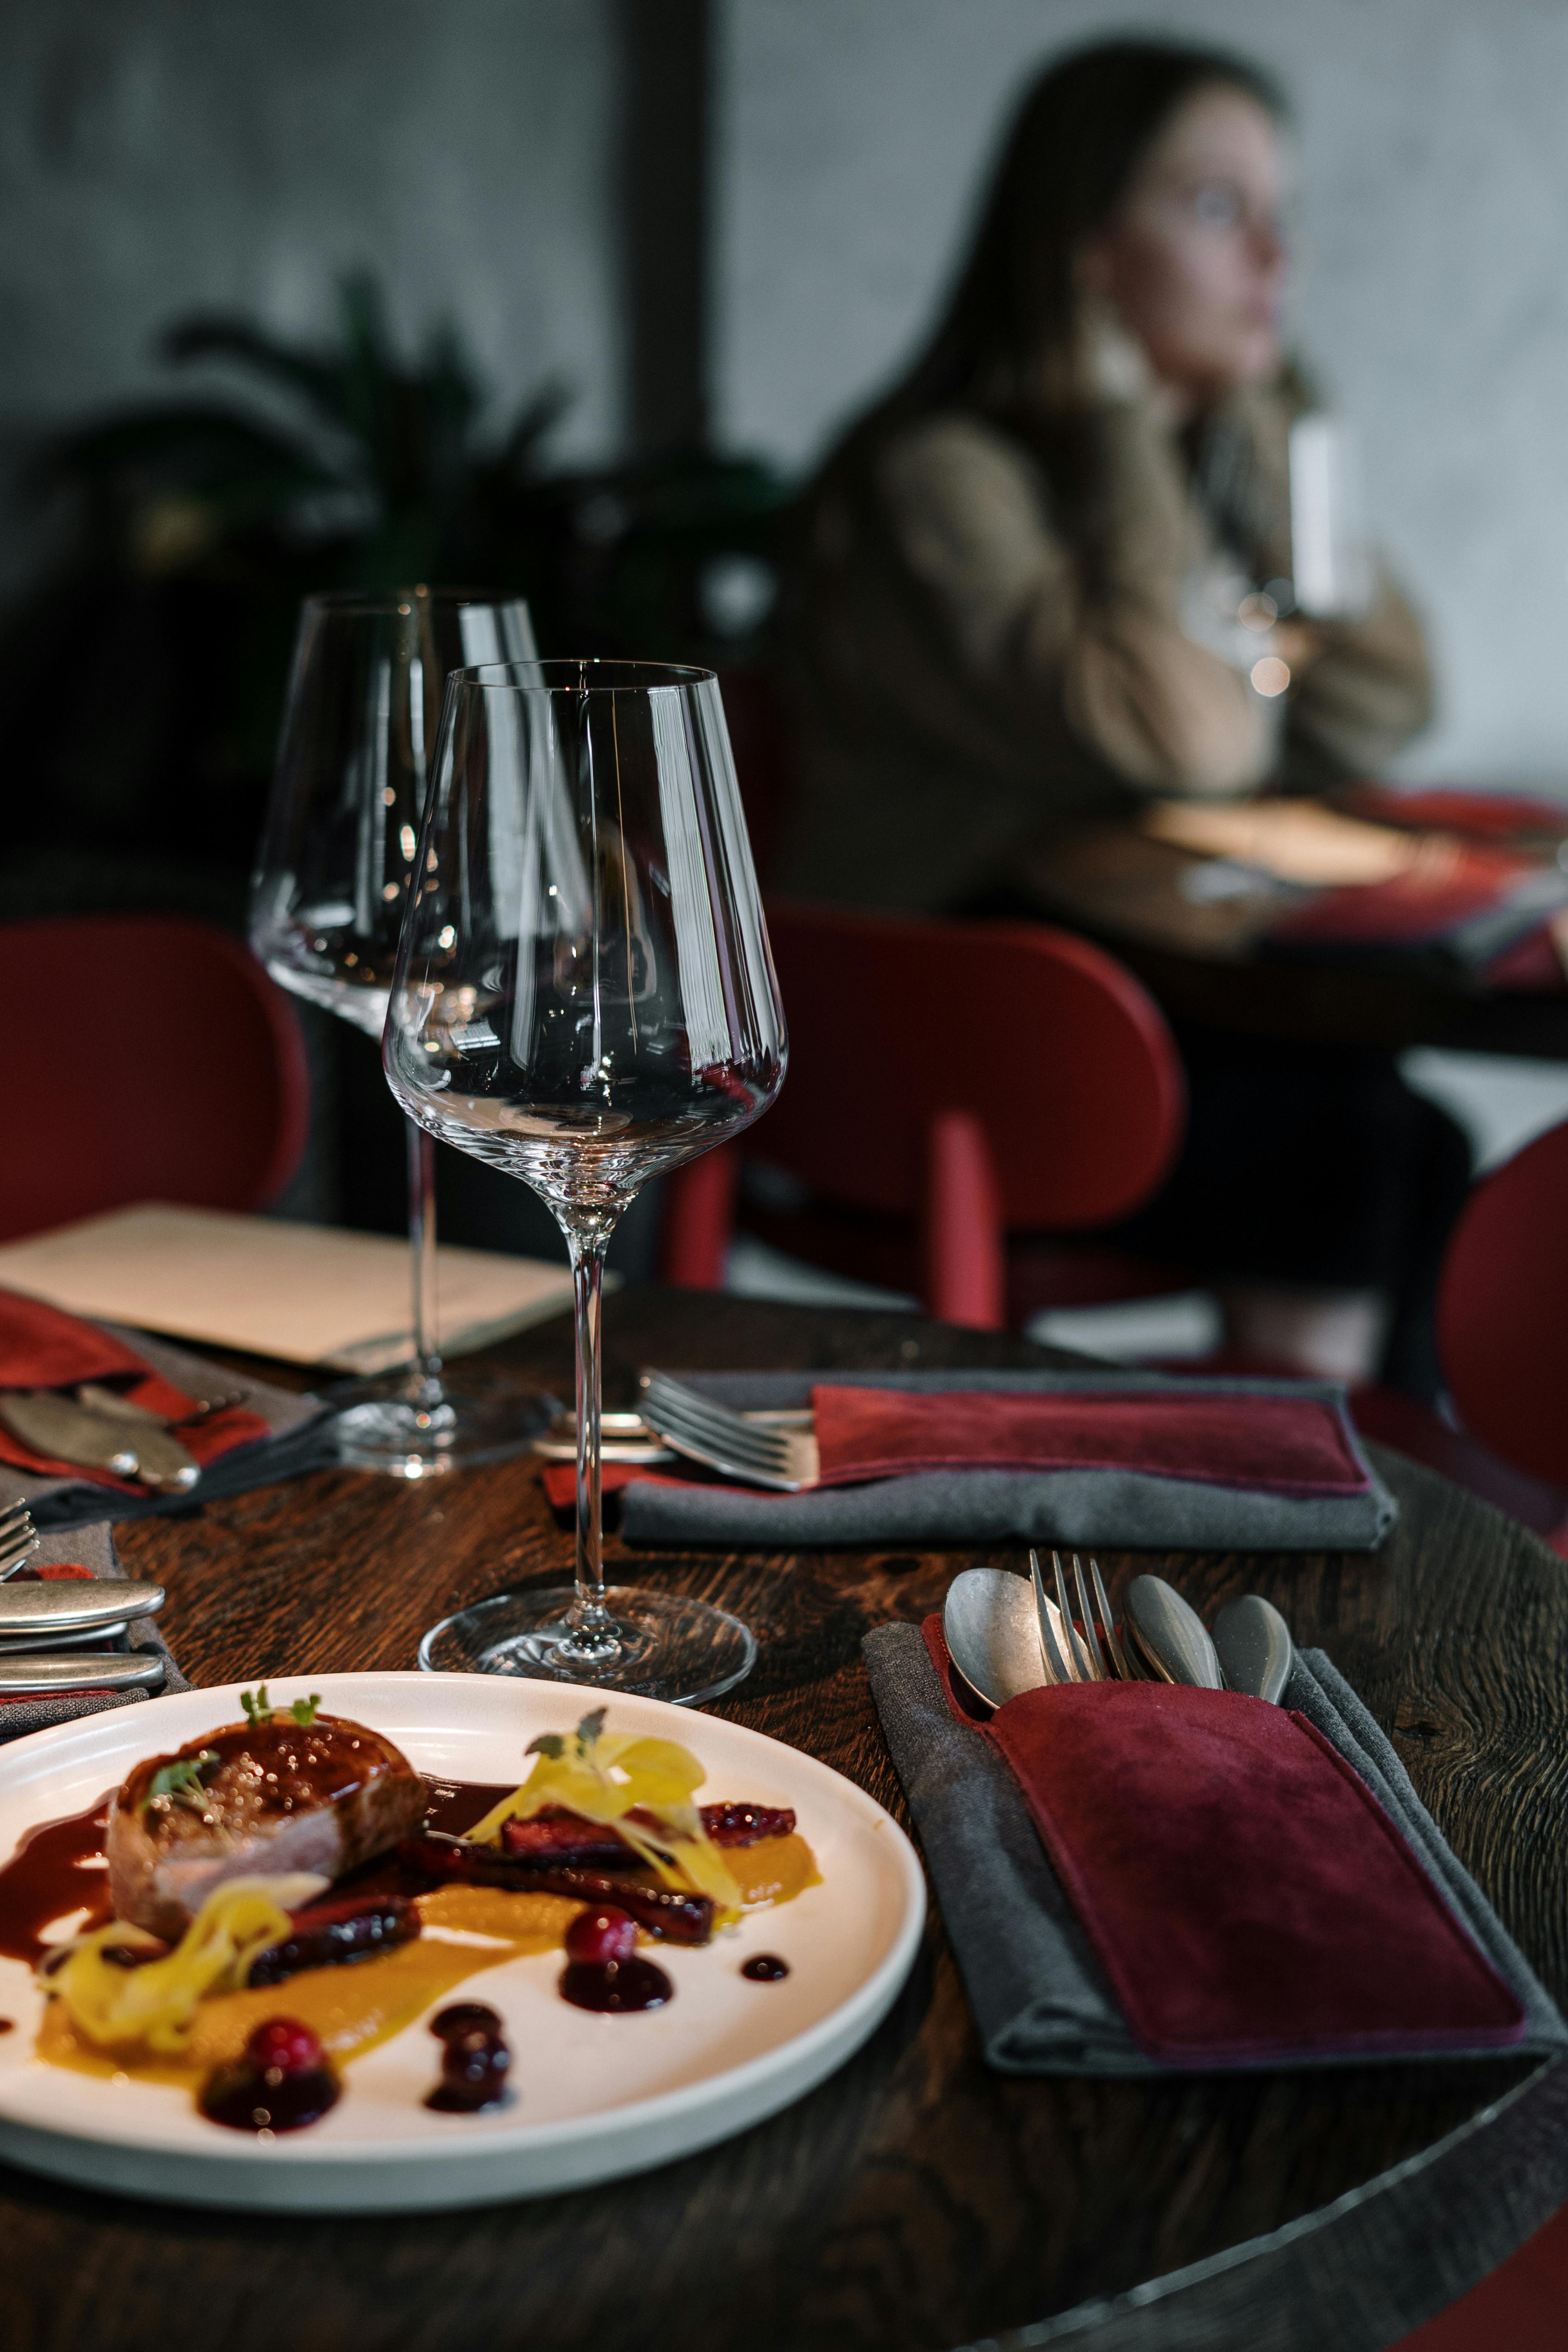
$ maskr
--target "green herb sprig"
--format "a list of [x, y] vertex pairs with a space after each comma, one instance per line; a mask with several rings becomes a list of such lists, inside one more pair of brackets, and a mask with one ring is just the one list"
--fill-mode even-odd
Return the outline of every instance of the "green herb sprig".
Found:
[[[273, 1721], [281, 1710], [271, 1706], [268, 1700], [267, 1686], [264, 1683], [255, 1692], [242, 1691], [239, 1701], [252, 1728], [258, 1728]], [[321, 1694], [310, 1694], [308, 1698], [294, 1701], [286, 1711], [299, 1727], [308, 1727], [314, 1723], [321, 1703]]]
[[[601, 1707], [591, 1712], [581, 1720], [574, 1734], [578, 1760], [586, 1762], [603, 1730], [607, 1709]], [[524, 1755], [541, 1754], [552, 1760], [559, 1760], [566, 1752], [566, 1741], [562, 1736], [552, 1733], [538, 1735], [525, 1748]]]
[[217, 1751], [204, 1748], [195, 1759], [178, 1759], [161, 1768], [153, 1777], [142, 1809], [144, 1814], [152, 1810], [158, 1800], [166, 1798], [198, 1812], [205, 1809], [205, 1792], [201, 1777], [205, 1768], [217, 1761]]

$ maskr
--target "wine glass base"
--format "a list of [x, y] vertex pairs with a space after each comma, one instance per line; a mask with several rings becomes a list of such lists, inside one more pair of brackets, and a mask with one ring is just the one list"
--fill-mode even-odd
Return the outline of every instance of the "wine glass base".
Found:
[[411, 1400], [405, 1371], [356, 1385], [336, 1420], [334, 1434], [342, 1464], [415, 1481], [520, 1454], [562, 1410], [554, 1397], [521, 1393], [499, 1385], [483, 1387], [445, 1375], [438, 1402]]
[[575, 1639], [567, 1616], [576, 1600], [574, 1587], [562, 1586], [498, 1596], [447, 1617], [424, 1635], [417, 1663], [426, 1671], [480, 1672], [533, 1678], [655, 1697], [683, 1706], [711, 1700], [742, 1681], [755, 1664], [758, 1644], [747, 1627], [728, 1612], [687, 1596], [637, 1587], [610, 1586], [604, 1603], [613, 1621], [614, 1646], [599, 1655], [574, 1655]]

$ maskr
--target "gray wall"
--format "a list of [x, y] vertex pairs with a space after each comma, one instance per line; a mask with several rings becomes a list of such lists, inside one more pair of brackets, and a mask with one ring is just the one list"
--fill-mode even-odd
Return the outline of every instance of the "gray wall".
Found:
[[385, 278], [405, 332], [450, 311], [508, 404], [549, 370], [578, 387], [561, 446], [595, 451], [619, 437], [620, 414], [613, 163], [617, 91], [610, 0], [17, 0], [0, 16], [0, 431], [9, 435], [170, 378], [150, 358], [155, 331], [194, 305], [239, 306], [280, 328], [312, 330], [329, 321], [335, 277], [367, 262]]
[[1128, 26], [1163, 26], [1244, 47], [1279, 70], [1299, 103], [1303, 162], [1301, 342], [1361, 435], [1374, 521], [1426, 608], [1436, 635], [1445, 690], [1440, 725], [1405, 761], [1411, 773], [1568, 783], [1568, 16], [1560, 0], [1147, 0], [1124, 11], [1101, 0], [727, 0], [719, 94], [718, 418], [731, 437], [800, 459], [897, 364], [922, 327], [952, 261], [999, 117], [1026, 70], [1061, 43]]

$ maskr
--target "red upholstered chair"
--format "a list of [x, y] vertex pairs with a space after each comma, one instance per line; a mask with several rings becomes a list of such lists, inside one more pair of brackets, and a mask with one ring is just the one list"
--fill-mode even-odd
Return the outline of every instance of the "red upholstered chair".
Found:
[[[1042, 925], [963, 924], [775, 902], [767, 914], [791, 1040], [789, 1073], [778, 1101], [758, 1129], [681, 1170], [668, 1186], [663, 1272], [670, 1282], [719, 1287], [734, 1223], [742, 1150], [795, 1178], [812, 1196], [808, 1213], [762, 1224], [770, 1238], [821, 1262], [919, 1292], [932, 1315], [981, 1328], [1004, 1328], [1008, 1318], [1010, 1234], [1087, 1232], [1130, 1213], [1152, 1193], [1176, 1156], [1185, 1103], [1179, 1058], [1162, 1015], [1132, 975], [1090, 943]], [[1159, 1288], [1159, 1280], [1129, 1281], [1126, 1265], [1103, 1255], [1092, 1297]], [[1082, 1277], [1066, 1277], [1069, 1295], [1085, 1297]]]
[[1474, 1188], [1446, 1253], [1438, 1302], [1438, 1344], [1447, 1384], [1466, 1430], [1519, 1469], [1561, 1488], [1568, 1488], [1568, 1122], [1537, 1139]]
[[0, 926], [0, 998], [5, 1008], [4, 1068], [7, 1148], [0, 1153], [0, 1241], [143, 1200], [249, 1211], [269, 1205], [289, 1181], [305, 1147], [310, 1094], [303, 1045], [291, 1005], [240, 942], [214, 926], [191, 919], [129, 915], [24, 921]]

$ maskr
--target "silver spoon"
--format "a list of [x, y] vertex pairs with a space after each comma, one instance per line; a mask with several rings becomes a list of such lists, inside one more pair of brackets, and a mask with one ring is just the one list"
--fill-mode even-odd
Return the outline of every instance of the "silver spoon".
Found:
[[1047, 1685], [1051, 1679], [1043, 1662], [1032, 1589], [1018, 1577], [995, 1569], [980, 1568], [960, 1572], [948, 1590], [942, 1614], [943, 1634], [952, 1661], [964, 1684], [987, 1705], [999, 1706], [1025, 1691]]
[[1228, 1687], [1279, 1705], [1293, 1667], [1294, 1651], [1290, 1632], [1279, 1611], [1260, 1595], [1249, 1594], [1224, 1607], [1215, 1621], [1211, 1633]]
[[1195, 1612], [1173, 1588], [1155, 1576], [1144, 1574], [1134, 1579], [1128, 1588], [1124, 1607], [1125, 1618], [1143, 1661], [1165, 1682], [1214, 1689], [1223, 1688], [1224, 1680], [1215, 1646]]

